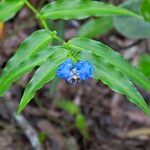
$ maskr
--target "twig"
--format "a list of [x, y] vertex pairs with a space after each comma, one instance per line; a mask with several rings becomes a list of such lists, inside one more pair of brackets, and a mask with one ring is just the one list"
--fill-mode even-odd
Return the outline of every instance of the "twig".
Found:
[[132, 43], [126, 46], [121, 47], [122, 50], [128, 49], [134, 46], [136, 46], [140, 44], [142, 44], [140, 43], [144, 41], [142, 40], [139, 40], [135, 41]]
[[16, 115], [15, 112], [16, 108], [14, 103], [12, 101], [8, 101], [8, 103], [6, 99], [4, 102], [5, 102], [7, 107], [15, 120], [18, 125], [23, 131], [31, 144], [33, 149], [36, 150], [43, 150], [42, 146], [38, 138], [38, 133], [36, 131], [27, 120], [24, 116], [20, 114], [21, 115]]
[[125, 136], [126, 138], [130, 138], [134, 137], [143, 136], [143, 135], [148, 136], [150, 135], [150, 128], [137, 128], [139, 129], [135, 129], [131, 130], [128, 132], [127, 133]]
[[29, 140], [32, 146], [35, 150], [42, 150], [42, 147], [38, 138], [38, 135], [36, 131], [29, 123], [25, 118], [24, 116], [20, 115], [13, 114], [14, 117], [17, 123], [20, 127], [21, 128], [22, 128], [25, 133], [26, 136]]
[[84, 89], [80, 88], [79, 89], [76, 96], [75, 96], [74, 100], [73, 100], [76, 105], [80, 106], [81, 98], [81, 97], [83, 93], [83, 90]]

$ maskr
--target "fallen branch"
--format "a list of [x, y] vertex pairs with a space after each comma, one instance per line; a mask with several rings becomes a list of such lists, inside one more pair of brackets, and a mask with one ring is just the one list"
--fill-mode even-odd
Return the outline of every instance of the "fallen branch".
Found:
[[[21, 115], [16, 115], [15, 113], [16, 107], [14, 103], [14, 102], [8, 100], [8, 101], [6, 100], [7, 98], [3, 101], [5, 102], [8, 109], [12, 115], [15, 120], [17, 124], [23, 131], [25, 135], [28, 139], [31, 144], [32, 148], [35, 150], [43, 150], [43, 149], [38, 137], [38, 133], [36, 131], [27, 120], [24, 116], [20, 114]], [[8, 98], [8, 95], [7, 96]]]

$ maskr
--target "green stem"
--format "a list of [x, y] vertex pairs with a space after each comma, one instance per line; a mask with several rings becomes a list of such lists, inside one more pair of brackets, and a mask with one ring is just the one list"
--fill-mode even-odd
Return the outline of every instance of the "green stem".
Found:
[[[40, 19], [40, 20], [42, 24], [45, 29], [49, 29], [47, 24], [40, 12], [27, 0], [24, 0], [25, 3], [31, 11], [35, 14], [38, 19]], [[54, 38], [59, 41], [63, 44], [65, 43], [65, 41], [57, 35], [55, 35]]]
[[46, 22], [43, 18], [41, 14], [40, 15], [40, 11], [39, 13], [38, 11], [28, 0], [24, 0], [26, 5], [28, 6], [28, 7], [36, 16], [37, 17], [39, 18], [44, 28], [48, 29], [48, 26]]
[[39, 12], [35, 9], [37, 8], [33, 8], [35, 7], [29, 2], [27, 1], [29, 0], [25, 0], [25, 4], [37, 15], [39, 15]]
[[67, 43], [62, 39], [62, 38], [57, 35], [56, 34], [54, 38], [63, 44]]
[[39, 16], [40, 21], [41, 19], [41, 23], [42, 23], [44, 28], [49, 29], [47, 23], [46, 22], [40, 14]]

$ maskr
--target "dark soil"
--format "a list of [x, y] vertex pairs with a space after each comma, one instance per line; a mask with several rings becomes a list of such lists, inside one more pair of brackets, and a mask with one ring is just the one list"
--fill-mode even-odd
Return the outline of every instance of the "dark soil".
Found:
[[[43, 134], [44, 139], [41, 143], [43, 149], [48, 150], [150, 150], [150, 131], [150, 118], [146, 115], [134, 105], [129, 102], [126, 97], [114, 92], [102, 83], [103, 82], [92, 80], [72, 85], [63, 80], [56, 81], [45, 85], [42, 89], [38, 91], [31, 103], [26, 107], [22, 114], [22, 115], [37, 133], [41, 135]], [[0, 150], [33, 150], [30, 139], [26, 136], [25, 131], [22, 126], [17, 123], [12, 113], [16, 108], [23, 93], [25, 85], [28, 83], [33, 73], [31, 73], [26, 75], [18, 81], [14, 83], [9, 91], [1, 98], [0, 105]], [[33, 15], [26, 7], [17, 14], [17, 16], [4, 25], [3, 34], [0, 35], [0, 66], [2, 71], [9, 59], [15, 52], [20, 43], [34, 31], [40, 28], [39, 24], [37, 22], [33, 17]], [[121, 36], [116, 31], [112, 30], [112, 31], [97, 39], [107, 44], [123, 54], [129, 61], [135, 65], [137, 65], [139, 56], [145, 52], [150, 53], [150, 40], [134, 41]], [[56, 101], [60, 100], [65, 99], [72, 101], [77, 104], [87, 120], [88, 124], [88, 129], [90, 138], [86, 141], [74, 125], [74, 118], [68, 113], [60, 109], [56, 105]], [[80, 26], [84, 21], [69, 21], [65, 23], [64, 36], [66, 40], [73, 37]], [[138, 87], [139, 90], [147, 101], [150, 104], [150, 94]], [[55, 25], [61, 22], [56, 20], [51, 27], [56, 29]], [[32, 2], [37, 6], [39, 5], [39, 0], [33, 0]], [[138, 131], [142, 131], [139, 135]], [[135, 133], [132, 132], [136, 129]]]

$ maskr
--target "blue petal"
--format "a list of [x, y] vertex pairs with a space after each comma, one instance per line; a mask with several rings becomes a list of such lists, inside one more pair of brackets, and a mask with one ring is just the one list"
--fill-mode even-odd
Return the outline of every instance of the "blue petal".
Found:
[[92, 64], [91, 64], [87, 61], [79, 61], [75, 66], [75, 67], [78, 72], [78, 78], [82, 80], [86, 80], [90, 78], [91, 77], [92, 77], [93, 72], [93, 68]]
[[65, 79], [69, 78], [71, 71], [73, 67], [74, 66], [72, 60], [71, 62], [71, 58], [70, 60], [69, 58], [65, 60], [58, 68], [56, 74], [61, 78], [67, 78]]
[[78, 79], [82, 80], [86, 80], [90, 78], [91, 77], [92, 77], [93, 70], [93, 66], [87, 61], [80, 61], [74, 65], [72, 61], [70, 60], [72, 59], [66, 59], [58, 68], [56, 73], [60, 78], [64, 78], [69, 82], [78, 81]]

